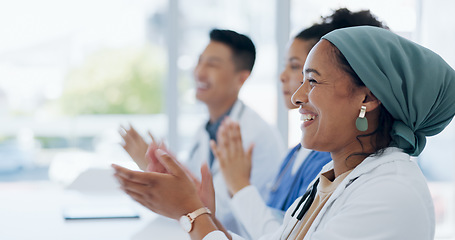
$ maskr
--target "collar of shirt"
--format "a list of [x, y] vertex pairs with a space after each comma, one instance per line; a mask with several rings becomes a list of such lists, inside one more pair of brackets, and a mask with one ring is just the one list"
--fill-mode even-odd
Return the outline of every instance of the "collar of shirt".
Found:
[[208, 133], [211, 140], [215, 140], [216, 142], [216, 134], [219, 127], [226, 116], [230, 116], [229, 115], [233, 107], [232, 105], [227, 112], [226, 112], [219, 118], [213, 123], [210, 123], [210, 121], [208, 121], [205, 127], [205, 128]]
[[[205, 127], [206, 130], [209, 135], [210, 139], [210, 140], [214, 140], [216, 143], [216, 137], [217, 131], [223, 120], [227, 115], [228, 117], [233, 107], [232, 105], [226, 113], [225, 113], [218, 119], [213, 123], [210, 123], [210, 121], [208, 121]], [[208, 164], [210, 164], [209, 165], [210, 170], [212, 166], [215, 158], [213, 153], [211, 149], [210, 150], [210, 156]]]

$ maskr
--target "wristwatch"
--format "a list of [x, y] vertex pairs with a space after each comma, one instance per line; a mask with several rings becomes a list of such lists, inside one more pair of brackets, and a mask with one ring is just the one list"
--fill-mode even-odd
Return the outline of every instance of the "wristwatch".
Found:
[[180, 216], [179, 222], [182, 227], [185, 231], [189, 233], [192, 229], [193, 227], [193, 223], [197, 217], [203, 214], [211, 214], [210, 210], [208, 208], [204, 207], [202, 207], [192, 212], [182, 216], [181, 218]]

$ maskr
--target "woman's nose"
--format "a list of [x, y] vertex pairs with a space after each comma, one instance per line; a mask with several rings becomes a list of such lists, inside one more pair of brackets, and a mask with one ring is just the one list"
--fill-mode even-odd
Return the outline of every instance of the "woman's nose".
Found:
[[291, 99], [292, 103], [296, 106], [299, 106], [303, 104], [308, 102], [308, 98], [307, 83], [303, 82], [305, 83], [301, 84], [294, 94], [292, 95]]

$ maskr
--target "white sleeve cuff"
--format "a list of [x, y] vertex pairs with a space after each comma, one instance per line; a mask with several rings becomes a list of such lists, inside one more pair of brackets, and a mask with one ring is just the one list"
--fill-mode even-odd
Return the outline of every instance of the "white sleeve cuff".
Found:
[[206, 235], [202, 240], [228, 240], [228, 239], [225, 234], [222, 231], [216, 230], [214, 231], [213, 231]]
[[232, 201], [235, 203], [239, 202], [240, 203], [244, 202], [242, 201], [249, 198], [250, 195], [251, 197], [252, 192], [257, 192], [257, 191], [256, 187], [252, 185], [249, 185], [243, 188], [239, 191], [232, 197]]

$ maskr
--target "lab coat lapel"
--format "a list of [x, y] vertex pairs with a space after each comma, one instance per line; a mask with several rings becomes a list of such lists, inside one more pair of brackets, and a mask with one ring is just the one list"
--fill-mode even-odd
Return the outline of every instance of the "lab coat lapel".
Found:
[[234, 104], [234, 105], [229, 115], [230, 118], [235, 121], [240, 122], [242, 114], [245, 108], [245, 106], [241, 100], [237, 100]]
[[200, 168], [203, 163], [208, 162], [209, 157], [208, 146], [209, 138], [208, 134], [205, 129], [205, 124], [198, 129], [197, 134], [194, 139], [194, 143], [191, 148], [189, 155], [188, 163], [187, 166], [190, 170], [196, 177], [200, 178]]

